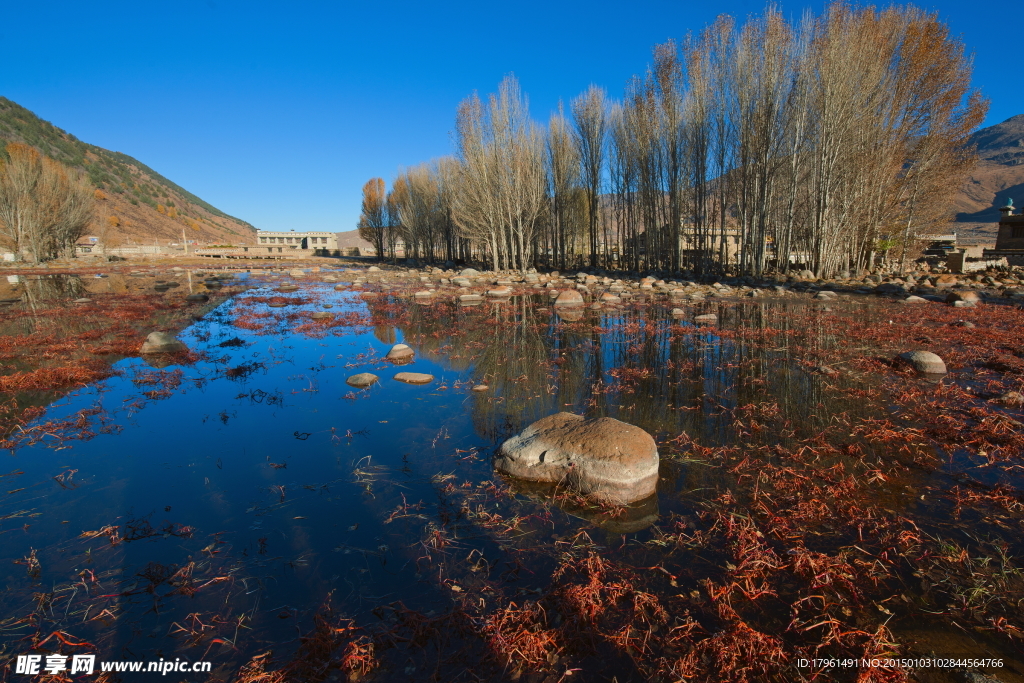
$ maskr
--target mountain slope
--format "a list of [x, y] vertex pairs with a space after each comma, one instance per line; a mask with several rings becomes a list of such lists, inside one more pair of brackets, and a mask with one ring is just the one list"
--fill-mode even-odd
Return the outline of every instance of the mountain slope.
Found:
[[96, 236], [111, 246], [129, 243], [145, 244], [181, 242], [183, 234], [190, 241], [220, 244], [248, 244], [254, 241], [255, 227], [223, 212], [128, 155], [85, 143], [10, 100], [0, 97], [0, 156], [7, 153], [2, 149], [8, 142], [21, 142], [31, 145], [47, 156], [84, 173], [97, 191], [96, 213], [88, 234]]
[[984, 233], [991, 233], [993, 239], [1000, 214], [998, 208], [1006, 204], [1008, 199], [1013, 199], [1018, 206], [1024, 205], [1024, 115], [1017, 115], [999, 124], [979, 130], [970, 139], [977, 147], [979, 158], [978, 166], [954, 201], [957, 213], [955, 228], [974, 228]]

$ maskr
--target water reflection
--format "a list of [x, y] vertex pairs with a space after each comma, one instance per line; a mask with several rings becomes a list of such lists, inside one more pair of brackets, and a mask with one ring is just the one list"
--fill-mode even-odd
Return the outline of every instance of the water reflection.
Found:
[[[762, 471], [781, 472], [785, 449], [797, 450], [838, 419], [885, 413], [859, 398], [878, 378], [847, 370], [838, 376], [814, 370], [826, 355], [835, 364], [847, 352], [831, 312], [785, 301], [708, 301], [680, 306], [650, 298], [619, 308], [552, 310], [547, 294], [473, 303], [439, 296], [428, 305], [415, 305], [401, 290], [336, 291], [332, 283], [306, 283], [295, 305], [270, 309], [275, 283], [267, 281], [214, 309], [180, 336], [200, 357], [189, 367], [155, 368], [130, 357], [117, 363], [121, 375], [70, 397], [46, 417], [70, 419], [92, 405], [116, 428], [61, 449], [30, 448], [14, 453], [1, 475], [11, 482], [0, 516], [0, 573], [9, 589], [0, 601], [0, 655], [17, 652], [36, 635], [63, 629], [107, 652], [138, 658], [212, 653], [227, 678], [253, 656], [294, 641], [329, 595], [340, 613], [363, 620], [378, 618], [383, 604], [442, 614], [474, 586], [473, 605], [493, 605], [495, 592], [512, 591], [510, 600], [538, 594], [566, 538], [593, 537], [595, 553], [628, 555], [637, 567], [662, 566], [668, 547], [681, 554], [691, 583], [670, 593], [680, 614], [704, 604], [685, 597], [746, 570], [721, 547], [693, 551], [686, 541], [701, 515], [742, 522], [738, 508], [719, 508], [741, 498], [754, 508]], [[493, 448], [538, 419], [559, 411], [614, 417], [655, 434], [663, 457], [657, 495], [622, 509], [596, 507], [552, 486], [502, 481], [490, 467]], [[39, 302], [97, 292], [152, 290], [154, 277], [113, 276], [56, 283], [18, 283], [18, 295]], [[924, 475], [877, 483], [872, 495], [894, 516], [913, 514]], [[871, 453], [825, 452], [814, 463], [835, 474], [818, 498], [838, 497], [848, 472], [864, 473]], [[432, 385], [416, 386], [389, 381], [399, 369], [381, 359], [399, 341], [414, 347], [415, 360], [403, 369], [435, 375]], [[824, 515], [806, 523], [816, 553], [869, 543], [854, 536], [831, 537], [839, 521]], [[23, 315], [0, 332], [13, 335], [44, 328], [44, 319]], [[357, 391], [344, 381], [358, 372], [374, 372], [382, 381]], [[782, 631], [793, 616], [776, 604], [768, 617]], [[62, 609], [39, 609], [37, 596], [64, 595]], [[719, 446], [736, 455], [727, 468], [706, 454]], [[328, 304], [337, 316], [321, 323], [311, 316]], [[695, 315], [716, 313], [717, 325], [697, 326]], [[40, 562], [35, 575], [25, 569], [29, 556]], [[857, 315], [869, 320], [882, 314], [868, 308]], [[788, 544], [784, 519], [774, 528]]]

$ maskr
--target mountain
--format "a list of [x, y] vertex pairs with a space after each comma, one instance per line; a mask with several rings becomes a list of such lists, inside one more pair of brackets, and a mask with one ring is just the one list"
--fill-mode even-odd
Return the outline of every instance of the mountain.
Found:
[[1024, 205], [1024, 115], [1017, 115], [1001, 123], [977, 131], [970, 140], [977, 146], [980, 162], [954, 202], [957, 213], [953, 229], [994, 241], [998, 221], [1000, 216], [998, 208], [1005, 205], [1008, 199], [1014, 199], [1017, 206]]
[[71, 134], [38, 117], [33, 112], [0, 96], [0, 155], [6, 154], [2, 149], [10, 142], [20, 142], [33, 146], [45, 155], [84, 173], [95, 188], [97, 200], [94, 219], [87, 232], [112, 246], [127, 244], [181, 243], [183, 232], [187, 239], [202, 244], [249, 244], [254, 242], [255, 228], [250, 224], [221, 211], [130, 156], [83, 142]]

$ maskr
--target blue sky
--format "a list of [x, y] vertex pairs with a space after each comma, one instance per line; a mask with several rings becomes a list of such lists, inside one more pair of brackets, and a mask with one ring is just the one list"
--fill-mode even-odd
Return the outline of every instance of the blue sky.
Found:
[[[595, 82], [617, 98], [628, 79], [646, 69], [652, 45], [702, 28], [722, 12], [741, 18], [764, 9], [765, 3], [730, 0], [718, 2], [527, 0], [514, 3], [397, 1], [382, 3], [179, 0], [175, 2], [9, 2], [0, 25], [0, 93], [85, 141], [129, 154], [225, 211], [266, 229], [352, 230], [358, 217], [361, 185], [374, 175], [390, 180], [398, 169], [448, 153], [456, 104], [473, 91], [492, 92], [505, 74], [515, 72], [538, 120]], [[1024, 112], [1019, 63], [1019, 2], [980, 0], [970, 3], [947, 0], [920, 6], [937, 11], [975, 54], [975, 82], [991, 100], [988, 125]], [[823, 3], [782, 2], [783, 12], [797, 16], [808, 8], [819, 12]]]

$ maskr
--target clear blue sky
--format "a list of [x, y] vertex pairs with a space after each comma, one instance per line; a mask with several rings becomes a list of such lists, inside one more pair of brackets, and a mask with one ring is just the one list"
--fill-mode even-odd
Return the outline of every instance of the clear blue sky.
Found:
[[[555, 107], [595, 82], [617, 98], [628, 79], [646, 68], [652, 45], [702, 28], [722, 12], [741, 18], [764, 9], [764, 2], [524, 0], [517, 2], [278, 2], [208, 0], [82, 3], [7, 1], [0, 26], [0, 93], [85, 141], [131, 155], [224, 211], [267, 229], [351, 230], [358, 218], [361, 184], [374, 175], [390, 180], [398, 169], [448, 153], [456, 104], [473, 91], [492, 92], [505, 74], [514, 71], [530, 98], [533, 117], [544, 121]], [[975, 54], [975, 81], [992, 101], [989, 125], [1024, 112], [1020, 63], [1020, 2], [945, 0], [920, 6], [938, 11]], [[819, 12], [823, 3], [785, 2], [781, 10], [796, 17], [807, 7]]]

